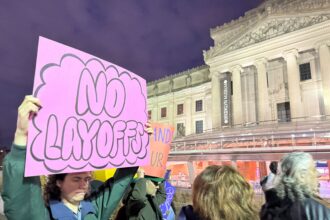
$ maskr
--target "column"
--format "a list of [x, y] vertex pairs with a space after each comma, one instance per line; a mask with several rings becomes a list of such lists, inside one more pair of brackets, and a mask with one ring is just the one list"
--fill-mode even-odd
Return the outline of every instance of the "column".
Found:
[[151, 115], [152, 113], [151, 120], [152, 121], [154, 122], [158, 120], [158, 113], [159, 115], [158, 111], [161, 111], [158, 108], [158, 96], [154, 96], [152, 99], [152, 107], [151, 112], [152, 110]]
[[192, 125], [191, 120], [192, 122], [192, 110], [191, 112], [192, 106], [191, 101], [191, 97], [187, 97], [185, 100], [184, 106], [185, 122], [185, 135], [188, 135], [192, 133]]
[[304, 116], [303, 106], [300, 87], [300, 77], [299, 66], [297, 61], [298, 55], [298, 51], [296, 50], [292, 50], [285, 53], [284, 57], [286, 60], [287, 64], [288, 86], [290, 105], [291, 117], [293, 121], [302, 120], [298, 118]]
[[241, 76], [242, 68], [238, 65], [234, 67], [233, 67], [231, 73], [232, 71], [233, 90], [233, 111], [232, 109], [233, 115], [233, 125], [240, 126], [241, 126], [243, 121], [242, 107], [242, 103], [241, 84]]
[[211, 96], [212, 104], [212, 129], [220, 128], [221, 126], [221, 119], [220, 96], [220, 81], [218, 73], [214, 72], [210, 74], [212, 78], [211, 83], [211, 92], [212, 98]]
[[154, 104], [151, 110], [151, 119], [150, 120], [154, 122], [157, 121], [157, 115], [158, 111], [157, 113], [158, 110], [156, 106], [155, 105], [157, 104]]
[[329, 47], [330, 41], [328, 44], [326, 43], [321, 44], [318, 49], [320, 62], [321, 75], [322, 79], [323, 96], [324, 104], [324, 110], [325, 115], [330, 115], [330, 54]]
[[158, 87], [156, 83], [153, 89], [153, 103], [152, 114], [151, 121], [158, 121], [160, 117], [159, 116], [160, 112], [159, 114], [160, 109], [158, 107]]
[[172, 125], [176, 130], [176, 124], [174, 124], [174, 120], [175, 108], [173, 101], [173, 99], [169, 99], [167, 109], [168, 113], [167, 111], [168, 115], [168, 124]]
[[267, 71], [266, 67], [267, 63], [267, 59], [263, 58], [255, 61], [255, 66], [257, 70], [257, 78], [258, 88], [257, 95], [258, 101], [257, 105], [258, 119], [257, 117], [258, 122], [263, 124], [266, 120], [267, 121], [271, 120], [271, 110], [269, 104], [268, 90], [267, 81]]
[[167, 107], [168, 111], [168, 124], [172, 125], [176, 130], [175, 118], [176, 114], [176, 108], [174, 100], [174, 94], [173, 89], [174, 83], [172, 78], [169, 82], [169, 93], [167, 94], [168, 98], [168, 103]]

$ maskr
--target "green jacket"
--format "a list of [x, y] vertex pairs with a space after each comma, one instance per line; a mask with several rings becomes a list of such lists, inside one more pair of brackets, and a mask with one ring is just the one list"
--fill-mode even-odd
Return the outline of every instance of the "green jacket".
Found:
[[160, 184], [155, 197], [146, 194], [146, 179], [142, 178], [137, 180], [137, 181], [133, 186], [133, 188], [128, 197], [126, 204], [126, 214], [129, 220], [161, 220], [163, 219], [161, 211], [159, 206], [166, 201], [166, 193], [164, 187], [164, 183]]
[[[5, 158], [3, 165], [3, 190], [2, 195], [4, 202], [4, 209], [6, 217], [10, 220], [50, 220], [52, 218], [43, 200], [39, 177], [24, 177], [25, 156], [26, 152], [25, 147], [21, 146], [13, 145], [10, 153]], [[127, 187], [131, 182], [137, 170], [137, 166], [130, 168], [122, 168], [118, 169], [113, 178], [110, 179], [95, 193], [93, 195], [90, 199], [96, 211], [96, 215], [91, 213], [85, 216], [84, 220], [108, 220], [118, 205]]]

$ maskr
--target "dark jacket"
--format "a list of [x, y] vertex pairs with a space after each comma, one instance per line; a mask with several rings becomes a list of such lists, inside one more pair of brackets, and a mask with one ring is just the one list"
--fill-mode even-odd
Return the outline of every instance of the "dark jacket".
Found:
[[181, 208], [179, 215], [177, 219], [178, 220], [201, 220], [203, 219], [199, 217], [197, 213], [195, 213], [192, 206], [190, 205], [186, 206], [185, 206]]
[[159, 205], [165, 202], [166, 198], [166, 193], [164, 187], [164, 183], [160, 184], [155, 197], [146, 194], [146, 179], [142, 178], [137, 180], [135, 184], [132, 185], [132, 189], [127, 198], [126, 205], [125, 204], [126, 210], [126, 215], [129, 220], [161, 220], [163, 219], [161, 211]]
[[[54, 219], [49, 210], [45, 205], [42, 195], [39, 176], [35, 177], [24, 177], [25, 155], [26, 153], [25, 146], [19, 146], [13, 145], [10, 153], [6, 157], [4, 161], [3, 178], [4, 179], [2, 196], [4, 201], [4, 210], [8, 220], [25, 220], [29, 219], [38, 220], [45, 220]], [[113, 177], [107, 181], [96, 191], [92, 195], [88, 200], [93, 206], [95, 212], [89, 212], [82, 218], [85, 220], [108, 220], [111, 215], [117, 207], [125, 190], [132, 180], [137, 170], [137, 166], [132, 168], [119, 168]]]
[[307, 198], [303, 201], [293, 201], [288, 198], [281, 199], [277, 197], [275, 190], [268, 190], [266, 195], [267, 201], [262, 207], [260, 215], [261, 220], [330, 220], [330, 210], [322, 200], [317, 198]]

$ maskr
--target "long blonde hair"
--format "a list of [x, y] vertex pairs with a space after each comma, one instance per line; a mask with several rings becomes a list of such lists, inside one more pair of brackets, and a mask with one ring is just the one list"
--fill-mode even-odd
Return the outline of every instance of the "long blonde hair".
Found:
[[193, 186], [193, 204], [194, 210], [202, 219], [211, 220], [254, 220], [259, 218], [258, 212], [254, 204], [253, 199], [254, 192], [251, 186], [237, 170], [230, 166], [221, 166], [213, 165], [208, 167], [196, 177]]

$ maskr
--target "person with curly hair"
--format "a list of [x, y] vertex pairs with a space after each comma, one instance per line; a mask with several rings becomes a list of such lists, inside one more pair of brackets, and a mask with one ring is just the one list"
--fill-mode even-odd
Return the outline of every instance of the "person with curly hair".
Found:
[[258, 211], [255, 206], [253, 200], [254, 192], [252, 187], [236, 169], [230, 166], [223, 166], [213, 165], [208, 167], [197, 176], [193, 183], [192, 196], [193, 206], [189, 205], [182, 208], [179, 215], [179, 220], [254, 220], [258, 219]]
[[[117, 169], [116, 173], [102, 185], [90, 194], [90, 183], [92, 179], [91, 172], [85, 172], [69, 173], [50, 175], [44, 191], [44, 200], [43, 198], [39, 176], [31, 177], [24, 177], [24, 170], [27, 138], [28, 134], [28, 122], [30, 117], [34, 117], [39, 111], [41, 105], [40, 100], [32, 96], [26, 96], [18, 110], [17, 126], [14, 140], [11, 151], [5, 158], [3, 172], [4, 180], [2, 196], [4, 201], [5, 214], [8, 220], [49, 220], [53, 219], [62, 220], [108, 220], [117, 207], [126, 189], [133, 179], [138, 167], [124, 168]], [[146, 132], [151, 133], [150, 126], [147, 125]]]
[[272, 189], [267, 191], [266, 202], [262, 207], [260, 215], [262, 220], [273, 220], [277, 219], [286, 220], [320, 219], [325, 220], [330, 220], [330, 205], [324, 200], [319, 197], [318, 192], [318, 173], [316, 169], [315, 162], [309, 153], [301, 152], [293, 152], [284, 156], [281, 161], [281, 168], [276, 186]]

